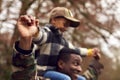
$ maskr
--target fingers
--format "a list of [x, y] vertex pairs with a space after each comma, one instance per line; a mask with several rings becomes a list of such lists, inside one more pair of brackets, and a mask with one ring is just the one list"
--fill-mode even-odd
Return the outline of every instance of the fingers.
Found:
[[36, 26], [39, 26], [39, 19], [36, 19]]
[[28, 16], [30, 20], [30, 25], [36, 25], [36, 18], [34, 16], [28, 15]]
[[100, 50], [97, 48], [93, 48], [94, 50], [94, 52], [100, 53]]
[[22, 15], [21, 17], [20, 15], [20, 22], [24, 25], [29, 26], [31, 22], [30, 18], [26, 15]]
[[100, 60], [101, 59], [101, 55], [102, 54], [98, 53], [93, 57], [97, 60]]
[[92, 49], [94, 50], [93, 53], [94, 53], [93, 57], [97, 60], [101, 59], [101, 57], [100, 50], [97, 48]]
[[32, 26], [32, 25], [36, 26], [38, 23], [37, 19], [33, 16], [29, 15], [24, 15], [20, 16], [20, 18], [18, 20], [18, 24], [20, 22], [24, 25], [28, 26]]

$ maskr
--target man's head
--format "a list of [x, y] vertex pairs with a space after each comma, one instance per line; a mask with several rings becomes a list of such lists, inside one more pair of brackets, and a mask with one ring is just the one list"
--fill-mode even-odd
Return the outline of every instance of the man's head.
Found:
[[58, 60], [57, 67], [58, 65], [57, 70], [68, 75], [73, 79], [71, 80], [76, 80], [78, 76], [82, 70], [81, 66], [82, 60], [81, 55], [80, 57], [80, 53], [73, 49], [65, 48], [63, 48], [60, 52], [58, 58]]
[[[53, 9], [50, 13], [50, 23], [51, 23], [56, 27], [60, 29], [67, 27], [70, 27], [68, 26], [73, 27], [78, 27], [80, 23], [80, 21], [79, 20], [74, 18], [71, 11], [68, 9], [64, 7], [57, 7]], [[64, 31], [64, 30], [63, 29], [63, 31]]]

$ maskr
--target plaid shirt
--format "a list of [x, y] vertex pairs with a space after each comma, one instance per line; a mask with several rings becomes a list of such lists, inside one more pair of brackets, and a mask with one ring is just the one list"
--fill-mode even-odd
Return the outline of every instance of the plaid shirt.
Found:
[[66, 40], [63, 37], [60, 31], [54, 27], [49, 24], [49, 25], [44, 26], [46, 27], [40, 28], [40, 29], [39, 33], [37, 37], [33, 39], [33, 43], [31, 49], [32, 50], [23, 50], [18, 47], [19, 41], [16, 42], [14, 48], [14, 52], [12, 60], [14, 67], [16, 67], [16, 69], [14, 73], [12, 75], [13, 80], [20, 80], [18, 79], [27, 80], [31, 80], [33, 73], [34, 75], [34, 79], [36, 74], [36, 68], [37, 70], [37, 76], [39, 75], [43, 75], [46, 70], [53, 69], [55, 68], [57, 61], [57, 57], [59, 53], [60, 50], [64, 47], [74, 48], [75, 49], [79, 51], [81, 56], [87, 56], [87, 49], [85, 48], [76, 48], [70, 43]]

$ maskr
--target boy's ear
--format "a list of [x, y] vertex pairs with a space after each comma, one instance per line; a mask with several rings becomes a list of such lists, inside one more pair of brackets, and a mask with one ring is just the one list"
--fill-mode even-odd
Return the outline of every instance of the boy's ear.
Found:
[[62, 60], [59, 60], [58, 63], [58, 67], [61, 69], [63, 69], [65, 64]]
[[52, 23], [55, 23], [56, 21], [56, 19], [54, 17], [52, 20]]

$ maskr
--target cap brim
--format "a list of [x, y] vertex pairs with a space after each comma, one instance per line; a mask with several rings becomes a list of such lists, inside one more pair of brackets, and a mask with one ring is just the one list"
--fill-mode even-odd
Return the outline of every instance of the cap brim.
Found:
[[70, 27], [78, 27], [80, 25], [80, 21], [74, 18], [70, 17], [69, 17], [63, 16], [70, 21]]

